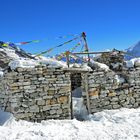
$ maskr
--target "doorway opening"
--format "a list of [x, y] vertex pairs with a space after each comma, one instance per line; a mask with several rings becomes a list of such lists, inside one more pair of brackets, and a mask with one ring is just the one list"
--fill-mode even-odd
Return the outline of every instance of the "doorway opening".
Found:
[[71, 95], [71, 104], [72, 118], [76, 118], [76, 119], [81, 121], [85, 120], [88, 113], [87, 112], [86, 106], [85, 106], [83, 102], [82, 91], [82, 78], [81, 73], [72, 73], [71, 76], [71, 92], [72, 90]]

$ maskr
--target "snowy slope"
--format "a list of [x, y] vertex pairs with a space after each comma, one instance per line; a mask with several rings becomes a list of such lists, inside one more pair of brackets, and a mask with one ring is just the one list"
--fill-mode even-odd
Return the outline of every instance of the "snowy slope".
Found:
[[136, 57], [140, 57], [140, 40], [138, 43], [132, 46], [127, 49], [126, 48], [126, 52], [129, 53], [125, 56], [126, 60], [129, 60]]
[[87, 121], [68, 120], [53, 120], [43, 121], [40, 123], [33, 123], [25, 121], [21, 121], [17, 122], [12, 118], [3, 125], [5, 126], [0, 126], [0, 140], [140, 140], [140, 108], [138, 109], [124, 109], [108, 111], [99, 112], [94, 115], [89, 115]]

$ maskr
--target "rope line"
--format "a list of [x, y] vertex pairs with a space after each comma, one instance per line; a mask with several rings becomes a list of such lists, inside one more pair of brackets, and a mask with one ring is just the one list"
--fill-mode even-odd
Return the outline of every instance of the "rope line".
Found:
[[45, 54], [52, 51], [52, 50], [63, 46], [64, 45], [65, 45], [73, 41], [78, 39], [79, 37], [80, 36], [76, 37], [61, 44], [51, 48], [36, 55], [35, 57], [38, 56]]

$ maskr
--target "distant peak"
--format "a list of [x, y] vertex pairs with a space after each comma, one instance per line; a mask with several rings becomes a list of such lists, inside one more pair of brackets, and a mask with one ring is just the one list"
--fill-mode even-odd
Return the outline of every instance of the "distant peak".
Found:
[[128, 60], [136, 57], [140, 57], [140, 41], [137, 42], [137, 43], [125, 50], [129, 53], [129, 55], [127, 54], [125, 58]]

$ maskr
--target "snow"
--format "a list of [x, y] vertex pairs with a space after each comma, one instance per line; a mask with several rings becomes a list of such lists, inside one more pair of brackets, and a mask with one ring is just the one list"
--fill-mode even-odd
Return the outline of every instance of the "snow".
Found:
[[110, 70], [108, 66], [105, 64], [97, 62], [93, 60], [89, 60], [91, 61], [87, 64], [92, 68], [95, 69], [97, 68], [105, 71], [109, 71]]
[[135, 58], [135, 66], [140, 66], [140, 58]]
[[73, 103], [73, 112], [74, 118], [75, 118], [79, 120], [85, 120], [87, 117], [88, 113], [86, 107], [83, 102], [83, 98], [80, 98], [72, 97]]
[[72, 91], [72, 100], [73, 110], [73, 114], [74, 118], [75, 118], [79, 120], [85, 120], [87, 117], [88, 113], [85, 104], [84, 106], [84, 101], [82, 97], [82, 88], [80, 87], [78, 87]]
[[80, 64], [74, 63], [75, 64], [70, 64], [70, 68], [81, 68], [83, 70], [92, 71], [92, 70], [87, 64], [87, 63]]
[[27, 59], [22, 58], [20, 59], [16, 59], [12, 61], [7, 65], [9, 65], [11, 69], [15, 69], [19, 67], [28, 68], [33, 68], [38, 65], [39, 65], [35, 60]]
[[[10, 68], [14, 70], [15, 69], [19, 67], [28, 68], [33, 68], [38, 65], [48, 65], [48, 67], [56, 67], [54, 68], [59, 67], [66, 68], [68, 67], [66, 63], [67, 62], [61, 61], [59, 61], [55, 58], [51, 58], [42, 56], [38, 56], [34, 57], [37, 59], [32, 59], [20, 57], [16, 54], [15, 50], [10, 48], [0, 48], [0, 52], [1, 51], [5, 53], [11, 58], [12, 58], [12, 59], [8, 65], [10, 66]], [[85, 63], [81, 64], [73, 63], [75, 64], [70, 64], [70, 67], [81, 68], [83, 69], [81, 70], [86, 70], [91, 71], [92, 69]], [[98, 66], [98, 67], [107, 71], [109, 70], [109, 67], [107, 65], [103, 64], [93, 61], [94, 65]], [[33, 55], [32, 55], [33, 57], [35, 56]], [[20, 49], [19, 50], [20, 52]]]
[[128, 109], [122, 108], [124, 109], [115, 110], [111, 110], [111, 111], [107, 110], [87, 116], [88, 117], [86, 121], [79, 121], [75, 119], [71, 120], [51, 120], [43, 121], [40, 123], [33, 123], [21, 120], [16, 122], [14, 118], [10, 118], [3, 126], [0, 126], [0, 139], [3, 140], [76, 140], [128, 140], [139, 140], [140, 138], [140, 108], [136, 109]]
[[[8, 65], [10, 66], [10, 68], [14, 70], [15, 69], [19, 67], [28, 68], [33, 68], [38, 65], [48, 65], [48, 67], [55, 67], [53, 68], [59, 67], [66, 68], [68, 67], [66, 63], [67, 62], [61, 61], [59, 61], [54, 58], [45, 57], [43, 56], [38, 56], [40, 57], [36, 57], [36, 60], [24, 58], [15, 59], [11, 61]], [[91, 71], [92, 69], [88, 66], [87, 66], [86, 62], [85, 64], [81, 64], [73, 63], [75, 64], [70, 64], [70, 68], [82, 68], [82, 70], [86, 70]]]
[[92, 63], [93, 63], [99, 67], [99, 68], [103, 70], [108, 71], [110, 70], [108, 66], [105, 64], [93, 61]]
[[131, 61], [126, 61], [126, 67], [129, 68], [133, 68], [134, 66], [134, 62], [130, 60]]
[[42, 56], [37, 56], [36, 59], [34, 59], [24, 58], [17, 55], [14, 49], [8, 48], [4, 47], [6, 48], [0, 48], [0, 51], [6, 53], [9, 58], [13, 58], [12, 59], [9, 64], [9, 65], [11, 68], [12, 69], [16, 69], [18, 67], [29, 68], [33, 68], [38, 65], [42, 64], [43, 65], [49, 65], [51, 67], [62, 67], [66, 68], [67, 66], [65, 62], [59, 61], [54, 58], [49, 58]]
[[9, 56], [11, 58], [15, 59], [19, 59], [20, 58], [15, 52], [15, 50], [8, 48], [0, 48], [0, 52], [1, 51], [7, 54], [7, 56]]
[[88, 66], [87, 63], [81, 65], [82, 70], [86, 70], [91, 71], [92, 70], [91, 67]]
[[97, 62], [95, 62], [100, 68], [106, 71], [110, 70], [108, 66], [105, 64]]
[[67, 67], [66, 63], [62, 61], [58, 61], [57, 59], [53, 58], [52, 58], [41, 56], [37, 57], [36, 57], [39, 64], [46, 64], [51, 66], [52, 67], [61, 67], [66, 68]]
[[140, 58], [134, 58], [132, 59], [128, 60], [130, 61], [126, 61], [126, 67], [131, 68], [135, 67], [133, 66], [138, 66], [139, 65], [140, 67]]
[[3, 77], [4, 72], [1, 70], [0, 71], [0, 77]]
[[111, 66], [113, 66], [113, 69], [118, 68], [120, 65], [119, 61], [118, 63], [111, 63]]
[[[9, 65], [13, 70], [19, 67], [28, 68], [33, 68], [38, 65], [48, 65], [48, 67], [59, 67], [66, 68], [68, 67], [66, 63], [67, 62], [62, 61], [58, 61], [56, 58], [52, 58], [41, 56], [36, 56], [35, 58], [37, 59], [32, 59], [20, 57], [16, 54], [15, 50], [10, 48], [0, 48], [0, 52], [1, 51], [5, 53], [11, 58], [12, 58], [12, 59], [9, 64]], [[73, 63], [75, 64], [70, 64], [70, 67], [81, 68], [83, 69], [81, 70], [86, 70], [91, 71], [92, 69], [85, 63], [81, 64]], [[102, 69], [109, 70], [108, 66], [104, 64], [102, 64], [94, 61], [92, 62]], [[34, 55], [32, 56], [34, 57]], [[20, 49], [19, 50], [20, 52]]]
[[59, 61], [54, 58], [49, 58], [41, 56], [42, 57], [38, 57], [37, 60], [23, 58], [17, 59], [15, 59], [9, 63], [9, 65], [11, 68], [12, 69], [16, 69], [17, 67], [30, 68], [34, 68], [36, 66], [41, 64], [42, 65], [49, 65], [51, 67], [63, 67], [63, 68], [67, 67], [66, 63], [64, 62]]
[[121, 84], [125, 82], [125, 79], [124, 78], [119, 76], [120, 75], [115, 75], [115, 79], [117, 80], [117, 83]]

